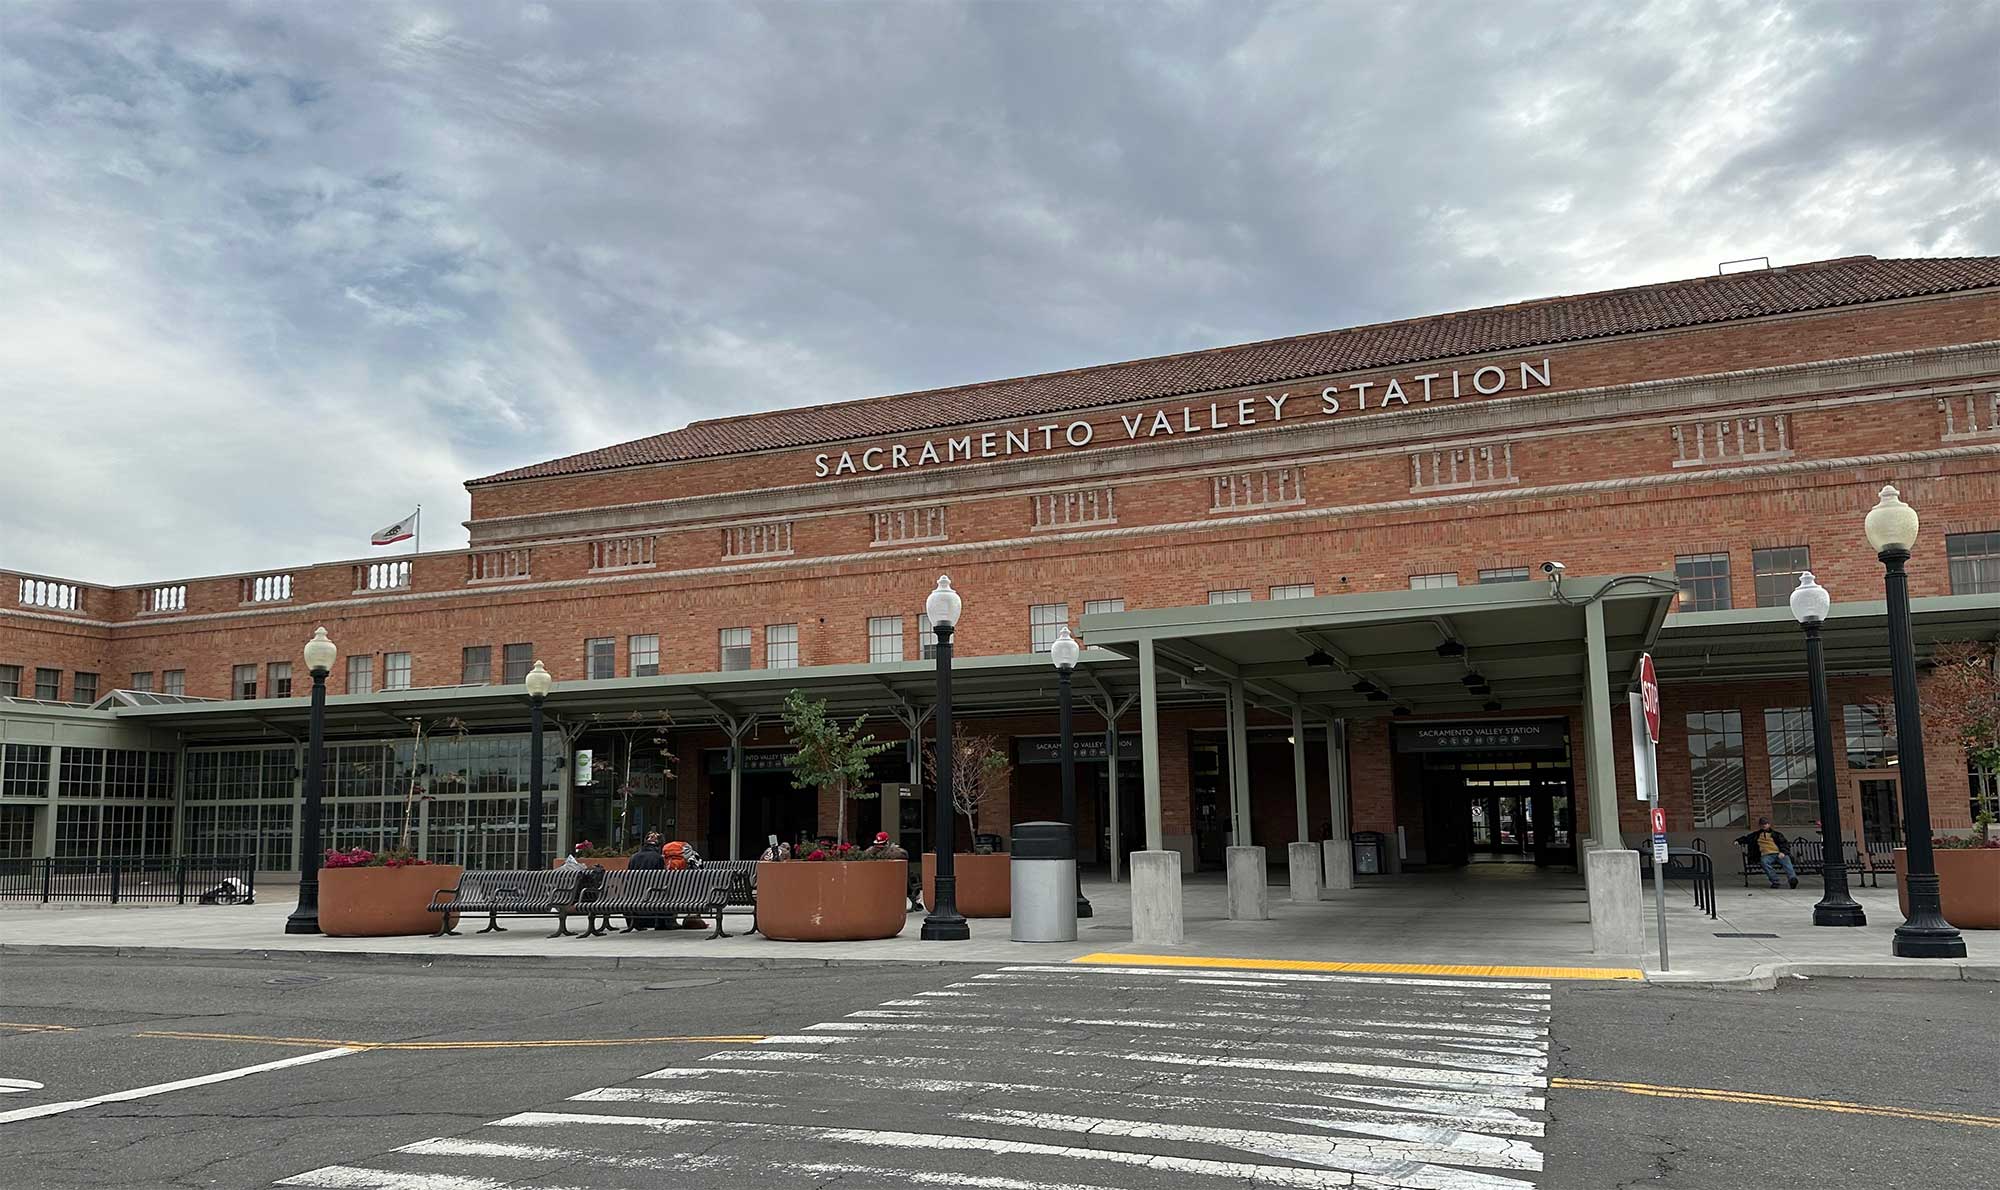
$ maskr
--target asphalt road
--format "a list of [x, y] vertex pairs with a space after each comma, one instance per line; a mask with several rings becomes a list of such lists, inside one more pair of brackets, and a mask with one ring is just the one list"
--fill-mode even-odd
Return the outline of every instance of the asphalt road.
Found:
[[[743, 967], [643, 974], [439, 966], [423, 970], [9, 957], [0, 973], [0, 1188], [314, 1186], [392, 1190], [744, 1185], [971, 1186], [1000, 1190], [1278, 1185], [1498, 1190], [1527, 1187], [1989, 1186], [2000, 1163], [2000, 984], [1812, 982], [1767, 994], [1668, 992], [1633, 986], [1190, 970], [883, 966], [777, 970]], [[146, 1095], [35, 1113], [140, 1088]], [[249, 1069], [222, 1082], [174, 1084]]]

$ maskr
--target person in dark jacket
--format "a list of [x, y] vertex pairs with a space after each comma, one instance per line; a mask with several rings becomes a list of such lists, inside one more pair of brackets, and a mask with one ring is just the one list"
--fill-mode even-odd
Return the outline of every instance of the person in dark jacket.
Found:
[[[641, 847], [628, 861], [628, 870], [665, 870], [666, 865], [663, 850], [662, 836], [656, 831], [649, 831]], [[659, 929], [672, 928], [671, 920], [657, 917], [627, 917], [627, 925], [633, 929]]]
[[1770, 818], [1759, 818], [1757, 829], [1735, 840], [1757, 858], [1774, 890], [1780, 887], [1778, 869], [1783, 869], [1789, 881], [1789, 887], [1796, 889], [1798, 885], [1797, 872], [1789, 852], [1789, 839], [1772, 828]]

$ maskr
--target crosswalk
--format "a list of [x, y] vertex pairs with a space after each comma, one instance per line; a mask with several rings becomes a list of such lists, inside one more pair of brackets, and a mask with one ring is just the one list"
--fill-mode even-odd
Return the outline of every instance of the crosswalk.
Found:
[[1541, 1174], [1551, 991], [1539, 982], [1122, 966], [1017, 965], [649, 1073], [493, 1121], [464, 1136], [427, 1138], [361, 1164], [316, 1168], [276, 1184], [344, 1190], [554, 1190], [634, 1186], [959, 1186], [998, 1190], [1190, 1190], [1222, 1183], [1307, 1189], [1524, 1190]]

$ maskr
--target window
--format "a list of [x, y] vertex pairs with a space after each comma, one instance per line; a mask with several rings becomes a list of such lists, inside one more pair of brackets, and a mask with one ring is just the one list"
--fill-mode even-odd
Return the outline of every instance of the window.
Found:
[[751, 669], [751, 630], [747, 627], [724, 628], [720, 632], [720, 671], [738, 671]]
[[410, 690], [412, 683], [412, 655], [407, 652], [392, 652], [384, 655], [383, 690], [388, 691]]
[[615, 638], [592, 638], [586, 640], [586, 680], [610, 679], [616, 676], [615, 661]]
[[1772, 820], [1779, 825], [1809, 826], [1819, 820], [1813, 729], [1810, 711], [1806, 708], [1779, 708], [1765, 710], [1765, 729], [1771, 776]]
[[267, 679], [270, 697], [290, 697], [292, 693], [292, 666], [290, 662], [273, 662], [267, 666]]
[[248, 700], [257, 698], [257, 683], [258, 667], [254, 665], [235, 665], [232, 674], [231, 697], [240, 700]]
[[1804, 546], [1753, 549], [1753, 572], [1757, 607], [1787, 607], [1792, 593], [1797, 587], [1800, 574], [1809, 569], [1809, 550]]
[[1693, 712], [1686, 715], [1693, 805], [1696, 829], [1730, 827], [1747, 822], [1747, 787], [1741, 717], [1739, 710]]
[[794, 668], [799, 665], [798, 626], [794, 624], [768, 625], [765, 630], [766, 669], [781, 669]]
[[480, 685], [488, 684], [492, 679], [492, 646], [481, 646], [462, 647], [461, 684]]
[[161, 672], [161, 679], [162, 683], [161, 688], [163, 693], [171, 695], [186, 695], [185, 670], [174, 669]]
[[1459, 584], [1457, 573], [1432, 573], [1409, 576], [1409, 589], [1416, 590], [1456, 588]]
[[511, 643], [502, 646], [503, 684], [521, 684], [533, 667], [533, 643]]
[[80, 703], [94, 703], [98, 695], [99, 674], [78, 671], [73, 678], [73, 700]]
[[1210, 605], [1219, 605], [1252, 602], [1252, 595], [1249, 589], [1228, 589], [1226, 590], [1209, 590], [1206, 602]]
[[35, 672], [36, 698], [52, 701], [60, 701], [61, 670], [46, 668], [37, 668]]
[[1122, 612], [1126, 610], [1125, 600], [1121, 598], [1109, 598], [1111, 599], [1087, 600], [1083, 606], [1083, 613], [1087, 615]]
[[1301, 584], [1279, 585], [1270, 588], [1270, 599], [1275, 600], [1299, 599], [1312, 598], [1315, 594], [1315, 588], [1313, 584]]
[[1850, 769], [1866, 770], [1893, 767], [1897, 754], [1897, 741], [1893, 713], [1885, 708], [1850, 704], [1843, 707], [1843, 719], [1847, 764]]
[[1067, 603], [1032, 605], [1030, 609], [1031, 651], [1037, 653], [1048, 653], [1061, 628], [1067, 624]]
[[628, 639], [628, 661], [631, 675], [637, 677], [657, 676], [660, 672], [659, 637], [655, 634], [631, 635]]
[[1983, 813], [2000, 819], [2000, 773], [1981, 771], [1975, 761], [1968, 759], [1968, 770], [1970, 789], [1969, 816], [1975, 820]]
[[22, 676], [22, 667], [15, 665], [0, 666], [0, 696], [16, 697], [20, 696]]
[[131, 673], [128, 689], [135, 691], [151, 691], [154, 687], [154, 675], [150, 670]]
[[904, 660], [903, 629], [903, 620], [901, 616], [869, 617], [867, 623], [869, 646], [869, 659], [871, 663], [899, 662]]
[[1530, 580], [1530, 572], [1528, 566], [1481, 569], [1478, 573], [1478, 583], [1482, 585], [1515, 582], [1525, 582]]
[[1685, 611], [1727, 610], [1732, 606], [1729, 577], [1729, 556], [1725, 553], [1678, 556], [1675, 563], [1676, 574], [1680, 587], [1678, 610]]
[[1946, 535], [1946, 544], [1951, 594], [1987, 594], [2000, 593], [2000, 531]]
[[919, 613], [920, 657], [925, 660], [935, 660], [937, 656], [937, 637], [927, 613]]
[[352, 694], [372, 693], [374, 672], [372, 655], [349, 656], [347, 663], [347, 681], [346, 692]]

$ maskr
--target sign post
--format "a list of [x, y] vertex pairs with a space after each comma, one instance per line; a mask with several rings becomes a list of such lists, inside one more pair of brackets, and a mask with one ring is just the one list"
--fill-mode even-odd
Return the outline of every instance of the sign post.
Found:
[[1660, 805], [1657, 768], [1657, 748], [1661, 719], [1661, 700], [1654, 664], [1649, 654], [1642, 654], [1639, 667], [1639, 690], [1631, 695], [1636, 782], [1640, 796], [1648, 802], [1652, 849], [1654, 893], [1661, 971], [1670, 970], [1665, 906], [1664, 871], [1669, 851], [1664, 810]]

